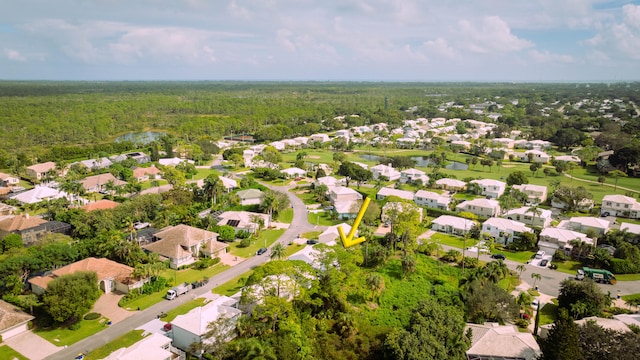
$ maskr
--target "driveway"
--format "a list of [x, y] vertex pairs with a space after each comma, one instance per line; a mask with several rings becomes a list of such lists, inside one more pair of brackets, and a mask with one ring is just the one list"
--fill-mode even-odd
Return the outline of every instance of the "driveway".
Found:
[[115, 293], [107, 293], [102, 295], [95, 304], [92, 311], [99, 313], [110, 320], [114, 324], [115, 324], [130, 316], [134, 315], [137, 311], [129, 311], [119, 307], [118, 303], [125, 294], [119, 293]]
[[31, 360], [41, 360], [55, 353], [63, 348], [57, 347], [39, 336], [30, 331], [27, 331], [21, 334], [4, 341], [8, 346]]

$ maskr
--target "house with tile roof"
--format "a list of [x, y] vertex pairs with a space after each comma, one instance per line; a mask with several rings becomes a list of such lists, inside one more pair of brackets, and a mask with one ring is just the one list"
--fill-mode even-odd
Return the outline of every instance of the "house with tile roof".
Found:
[[46, 177], [48, 173], [55, 170], [56, 166], [56, 162], [46, 162], [32, 165], [26, 168], [25, 171], [27, 177], [33, 180], [37, 180], [37, 181], [41, 180]]
[[486, 220], [482, 225], [482, 231], [489, 234], [499, 243], [507, 245], [518, 239], [526, 232], [533, 233], [532, 229], [528, 227], [523, 223], [517, 221], [501, 218], [493, 217]]
[[227, 211], [215, 216], [215, 220], [217, 220], [217, 225], [221, 226], [226, 225], [233, 227], [236, 232], [245, 231], [253, 234], [257, 232], [259, 228], [257, 221], [261, 219], [263, 223], [262, 228], [267, 228], [271, 226], [270, 216], [267, 214], [257, 213], [245, 211]]
[[151, 180], [156, 180], [161, 178], [161, 170], [154, 166], [148, 167], [138, 167], [133, 170], [133, 178], [138, 182], [143, 182]]
[[380, 189], [376, 195], [376, 200], [383, 200], [390, 196], [394, 196], [405, 200], [412, 201], [414, 200], [414, 193], [410, 191], [405, 190], [401, 190], [389, 187], [384, 187]]
[[456, 211], [461, 212], [469, 212], [481, 217], [487, 218], [488, 217], [499, 216], [501, 209], [498, 201], [492, 199], [476, 198], [478, 199], [468, 200], [464, 201], [456, 206]]
[[447, 215], [442, 215], [435, 219], [431, 222], [433, 230], [449, 234], [462, 236], [470, 230], [475, 223], [471, 220], [459, 217]]
[[529, 206], [525, 206], [519, 208], [508, 210], [502, 217], [512, 220], [520, 221], [530, 226], [545, 228], [549, 226], [552, 220], [552, 212], [549, 210], [540, 208], [538, 209], [534, 209]]
[[394, 181], [399, 179], [401, 175], [400, 172], [395, 169], [390, 165], [379, 164], [370, 168], [370, 170], [372, 173], [373, 179], [377, 179], [382, 178], [386, 179], [389, 181]]
[[23, 311], [17, 307], [0, 299], [0, 339], [4, 341], [28, 331], [29, 331], [29, 322], [35, 318], [34, 316], [30, 315]]
[[118, 179], [110, 173], [106, 173], [87, 177], [79, 181], [85, 190], [85, 191], [89, 193], [106, 191], [105, 185], [111, 182], [115, 187], [119, 187], [123, 186], [127, 184], [126, 182]]
[[41, 186], [39, 185], [31, 189], [11, 196], [11, 199], [14, 199], [24, 204], [33, 204], [45, 201], [48, 201], [61, 198], [68, 197], [67, 193], [45, 186]]
[[571, 230], [584, 233], [586, 234], [588, 231], [593, 230], [597, 236], [601, 236], [608, 232], [610, 226], [610, 222], [606, 220], [600, 218], [592, 217], [572, 217], [567, 220], [563, 220], [559, 223], [557, 227], [559, 228]]
[[470, 330], [472, 335], [470, 348], [466, 351], [467, 359], [472, 360], [492, 359], [509, 360], [535, 360], [542, 354], [539, 346], [532, 334], [527, 332], [520, 332], [515, 325], [500, 325], [496, 323], [486, 323], [482, 325], [478, 324], [466, 324], [465, 333]]
[[40, 295], [46, 290], [48, 283], [57, 277], [72, 274], [79, 271], [94, 272], [97, 274], [99, 288], [106, 293], [116, 291], [127, 293], [132, 290], [141, 287], [149, 279], [136, 279], [132, 277], [133, 268], [105, 258], [100, 258], [90, 257], [54, 270], [50, 274], [43, 276], [37, 276], [32, 278], [28, 281], [34, 293]]
[[443, 210], [448, 210], [451, 198], [434, 192], [423, 190], [418, 190], [414, 196], [414, 201], [417, 205], [426, 207], [431, 208]]
[[400, 177], [399, 181], [402, 183], [407, 183], [425, 185], [429, 182], [429, 178], [424, 171], [412, 168], [408, 169], [400, 171]]
[[0, 239], [9, 234], [17, 234], [21, 236], [23, 244], [26, 246], [32, 246], [38, 244], [40, 240], [48, 234], [53, 233], [58, 233], [68, 235], [71, 229], [71, 225], [63, 222], [55, 221], [49, 221], [26, 214], [22, 214], [14, 216], [10, 216], [4, 219], [0, 220]]
[[518, 190], [527, 195], [527, 202], [530, 204], [539, 204], [545, 202], [547, 198], [547, 188], [546, 186], [530, 184], [522, 184], [520, 185], [513, 185], [512, 188]]
[[461, 191], [465, 189], [467, 185], [466, 182], [455, 179], [447, 178], [442, 178], [435, 181], [435, 183], [436, 187], [440, 189], [456, 191]]
[[102, 199], [97, 201], [88, 203], [82, 206], [81, 209], [82, 209], [88, 212], [98, 210], [105, 210], [112, 209], [120, 205], [120, 203], [110, 200], [106, 199]]
[[217, 241], [218, 235], [217, 233], [189, 226], [184, 224], [174, 226], [169, 226], [162, 229], [154, 235], [155, 242], [142, 246], [144, 250], [158, 254], [162, 258], [168, 259], [171, 268], [176, 269], [196, 262], [198, 257], [203, 256], [214, 258], [225, 252], [228, 245], [224, 243]]
[[0, 187], [9, 187], [14, 186], [19, 184], [20, 179], [16, 176], [0, 172]]
[[557, 251], [562, 251], [568, 255], [573, 248], [572, 241], [577, 240], [591, 245], [595, 245], [595, 241], [583, 233], [561, 228], [547, 227], [542, 230], [539, 236], [538, 247], [549, 255], [553, 255]]

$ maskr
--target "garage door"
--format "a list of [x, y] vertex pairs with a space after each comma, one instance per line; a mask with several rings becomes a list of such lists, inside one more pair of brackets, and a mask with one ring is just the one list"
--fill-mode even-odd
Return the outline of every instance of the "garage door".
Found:
[[27, 325], [27, 323], [24, 324], [16, 327], [12, 329], [7, 330], [1, 333], [3, 341], [5, 341], [10, 338], [14, 336], [18, 335], [28, 330]]

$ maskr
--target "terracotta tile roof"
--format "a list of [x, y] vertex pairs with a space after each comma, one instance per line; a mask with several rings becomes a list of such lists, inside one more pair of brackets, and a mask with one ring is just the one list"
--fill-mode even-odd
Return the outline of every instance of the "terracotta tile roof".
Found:
[[53, 169], [55, 169], [56, 165], [55, 162], [44, 162], [46, 163], [35, 164], [26, 168], [32, 170], [37, 173], [44, 173], [49, 171]]
[[96, 210], [101, 210], [112, 209], [118, 206], [120, 204], [117, 202], [106, 199], [102, 199], [95, 202], [89, 203], [80, 208], [88, 212]]
[[11, 328], [17, 325], [22, 324], [35, 318], [34, 317], [24, 312], [19, 308], [4, 301], [0, 300], [0, 332]]
[[170, 241], [161, 241], [163, 240], [146, 245], [142, 247], [147, 250], [169, 259], [179, 259], [186, 258], [193, 255], [190, 251], [186, 250], [178, 244], [174, 243]]
[[29, 283], [36, 285], [46, 290], [48, 283], [57, 277], [64, 275], [72, 274], [79, 271], [91, 271], [96, 272], [99, 281], [106, 279], [112, 278], [119, 282], [126, 283], [131, 276], [134, 269], [130, 267], [105, 258], [97, 258], [91, 257], [76, 262], [60, 268], [53, 271], [51, 275], [43, 276], [39, 276], [29, 279]]
[[0, 230], [8, 232], [19, 231], [31, 228], [36, 227], [47, 222], [46, 220], [36, 217], [32, 217], [27, 214], [21, 214], [11, 218], [0, 221]]
[[110, 181], [114, 181], [113, 182], [115, 186], [121, 186], [127, 183], [116, 178], [110, 173], [105, 173], [97, 175], [88, 177], [80, 181], [84, 188], [88, 190], [106, 184]]
[[133, 170], [133, 177], [136, 178], [142, 177], [146, 175], [156, 175], [161, 173], [161, 171], [157, 168], [154, 166], [150, 166], [152, 167], [142, 168], [144, 167], [139, 167]]
[[180, 225], [167, 227], [161, 230], [154, 235], [161, 241], [168, 241], [180, 245], [190, 247], [201, 243], [206, 239], [217, 239], [218, 235], [217, 233], [189, 226], [181, 223]]

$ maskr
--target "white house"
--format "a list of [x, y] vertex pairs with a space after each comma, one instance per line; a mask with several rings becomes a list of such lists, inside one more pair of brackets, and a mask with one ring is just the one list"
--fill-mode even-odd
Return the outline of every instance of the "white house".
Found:
[[322, 143], [331, 141], [330, 140], [329, 135], [322, 133], [318, 133], [320, 134], [314, 134], [309, 137], [309, 139], [311, 142], [315, 142], [317, 141]]
[[[550, 158], [550, 156], [546, 153], [542, 151], [538, 150], [529, 150], [522, 153], [517, 153], [521, 161], [539, 163], [545, 163], [549, 162]], [[529, 158], [529, 157], [531, 157], [531, 162]]]
[[448, 210], [451, 198], [446, 196], [443, 196], [437, 193], [424, 190], [418, 190], [415, 194], [414, 201], [417, 205], [426, 207], [444, 210]]
[[589, 231], [589, 230], [593, 230], [597, 236], [602, 236], [609, 230], [610, 222], [606, 220], [594, 217], [572, 217], [568, 220], [563, 220], [558, 224], [558, 228], [561, 228], [580, 232], [585, 233]]
[[339, 180], [334, 177], [330, 176], [325, 176], [323, 177], [317, 178], [314, 184], [315, 187], [323, 185], [327, 186], [328, 188], [341, 185], [344, 181], [343, 180]]
[[479, 185], [482, 190], [482, 195], [492, 198], [497, 198], [501, 196], [504, 192], [506, 187], [506, 183], [497, 180], [489, 179], [481, 179], [479, 180], [472, 180], [471, 183], [475, 183]]
[[509, 138], [494, 138], [496, 139], [492, 139], [491, 142], [496, 145], [502, 146], [506, 148], [511, 149], [514, 147], [514, 140]]
[[601, 208], [601, 215], [606, 216], [617, 216], [635, 219], [640, 218], [640, 202], [633, 198], [623, 195], [614, 194], [610, 195], [605, 195], [603, 198]]
[[517, 221], [506, 219], [493, 217], [486, 220], [482, 226], [482, 231], [490, 234], [497, 242], [507, 245], [520, 237], [522, 233], [527, 232], [533, 233], [532, 229], [528, 227], [523, 223]]
[[[554, 253], [553, 249], [556, 248], [563, 251], [568, 254], [572, 248], [571, 241], [578, 240], [589, 244], [594, 245], [594, 240], [582, 233], [566, 229], [550, 227], [543, 229], [539, 236], [539, 247], [545, 247], [545, 251], [551, 255], [555, 254]], [[556, 246], [549, 246], [546, 244], [552, 244]]]
[[464, 150], [468, 150], [470, 149], [472, 144], [470, 142], [463, 140], [454, 140], [453, 142], [452, 140], [450, 145], [452, 149], [456, 148]]
[[20, 180], [18, 177], [8, 174], [0, 172], [0, 187], [6, 187], [18, 185]]
[[277, 150], [280, 151], [284, 151], [286, 147], [285, 143], [281, 141], [275, 141], [270, 143], [268, 144]]
[[359, 193], [353, 189], [347, 187], [341, 186], [336, 186], [329, 189], [329, 197], [330, 201], [334, 204], [338, 202], [349, 201], [353, 201], [362, 200], [363, 196]]
[[462, 236], [472, 228], [475, 223], [471, 220], [459, 217], [447, 215], [442, 215], [435, 219], [431, 222], [433, 230], [449, 234], [458, 235]]
[[423, 185], [427, 184], [429, 182], [429, 178], [424, 171], [419, 170], [417, 169], [412, 168], [406, 169], [401, 171], [399, 181], [402, 183], [411, 183]]
[[412, 148], [414, 147], [416, 143], [416, 139], [411, 137], [401, 137], [403, 138], [398, 138], [396, 141], [396, 146], [399, 148]]
[[638, 235], [640, 235], [640, 225], [636, 224], [628, 223], [621, 223], [620, 226], [620, 231], [626, 231], [626, 232]]
[[295, 178], [302, 177], [306, 176], [306, 171], [302, 169], [295, 167], [285, 169], [281, 170], [281, 174], [282, 173], [288, 178]]
[[466, 324], [465, 333], [470, 328], [472, 335], [470, 348], [466, 351], [467, 359], [497, 359], [506, 360], [510, 359], [527, 360], [536, 360], [541, 354], [541, 350], [536, 340], [531, 333], [525, 332], [520, 332], [515, 325], [500, 325], [496, 323], [487, 323], [483, 325], [475, 324]]
[[374, 179], [378, 179], [383, 177], [390, 181], [394, 181], [400, 178], [401, 174], [390, 165], [392, 164], [386, 165], [380, 164], [375, 166], [371, 167], [371, 171]]
[[241, 205], [257, 205], [261, 204], [265, 196], [263, 192], [257, 189], [248, 189], [244, 190], [239, 190], [236, 194], [240, 199]]
[[[193, 309], [186, 314], [179, 315], [172, 321], [173, 345], [186, 351], [190, 349], [191, 344], [196, 343], [206, 343], [211, 339], [204, 337], [209, 329], [209, 324], [222, 318], [229, 320], [229, 334], [233, 333], [232, 329], [235, 327], [235, 323], [242, 313], [237, 307], [238, 301], [230, 297], [214, 294], [214, 299], [205, 305]], [[227, 342], [233, 338], [228, 338]]]
[[191, 163], [189, 164], [194, 164], [193, 160], [182, 159], [180, 158], [175, 157], [173, 158], [169, 158], [159, 159], [159, 164], [165, 166], [176, 166], [184, 162]]
[[236, 232], [241, 231], [245, 231], [251, 233], [256, 233], [260, 228], [259, 222], [262, 221], [262, 228], [267, 228], [271, 226], [270, 216], [267, 214], [257, 213], [245, 211], [227, 211], [220, 214], [215, 217], [219, 226], [226, 225], [233, 227]]
[[406, 200], [413, 201], [414, 199], [414, 193], [410, 191], [394, 189], [395, 188], [386, 187], [384, 187], [380, 189], [376, 195], [376, 199], [378, 200], [382, 200], [389, 196], [395, 196]]
[[292, 140], [295, 141], [298, 146], [303, 146], [308, 144], [309, 138], [305, 137], [297, 137]]
[[547, 198], [547, 188], [546, 186], [530, 184], [523, 184], [519, 185], [513, 185], [512, 188], [520, 191], [527, 195], [529, 203], [533, 204], [537, 204], [545, 202]]
[[138, 360], [142, 359], [149, 360], [162, 360], [185, 359], [186, 355], [185, 352], [172, 346], [172, 340], [171, 338], [159, 333], [152, 333], [130, 346], [117, 349], [107, 356], [104, 360]]
[[236, 180], [227, 177], [221, 176], [219, 176], [219, 178], [223, 186], [226, 190], [228, 192], [229, 192], [238, 187]]
[[567, 162], [571, 162], [579, 164], [581, 161], [579, 157], [572, 155], [559, 155], [561, 156], [556, 156], [555, 155], [554, 160], [558, 161]]
[[95, 170], [104, 169], [109, 167], [114, 164], [113, 163], [112, 161], [105, 157], [102, 158], [85, 160], [80, 161], [79, 163], [85, 167], [90, 170]]
[[520, 221], [530, 226], [545, 228], [549, 226], [551, 222], [552, 218], [552, 211], [540, 208], [535, 210], [528, 206], [518, 208], [509, 210], [502, 217], [512, 220]]
[[497, 200], [488, 199], [480, 198], [464, 201], [456, 206], [456, 210], [460, 212], [469, 212], [474, 214], [480, 217], [489, 217], [498, 216], [500, 213], [500, 206]]
[[549, 149], [552, 147], [552, 143], [548, 141], [538, 140], [530, 140], [532, 141], [527, 141], [525, 144], [525, 148], [529, 149], [544, 150]]
[[442, 178], [435, 181], [435, 184], [437, 188], [443, 189], [447, 190], [460, 191], [464, 190], [466, 186], [466, 182], [454, 179], [448, 178]]
[[32, 189], [15, 195], [10, 198], [20, 202], [24, 204], [32, 204], [44, 201], [54, 200], [55, 199], [67, 197], [69, 195], [64, 192], [45, 186], [37, 186]]

